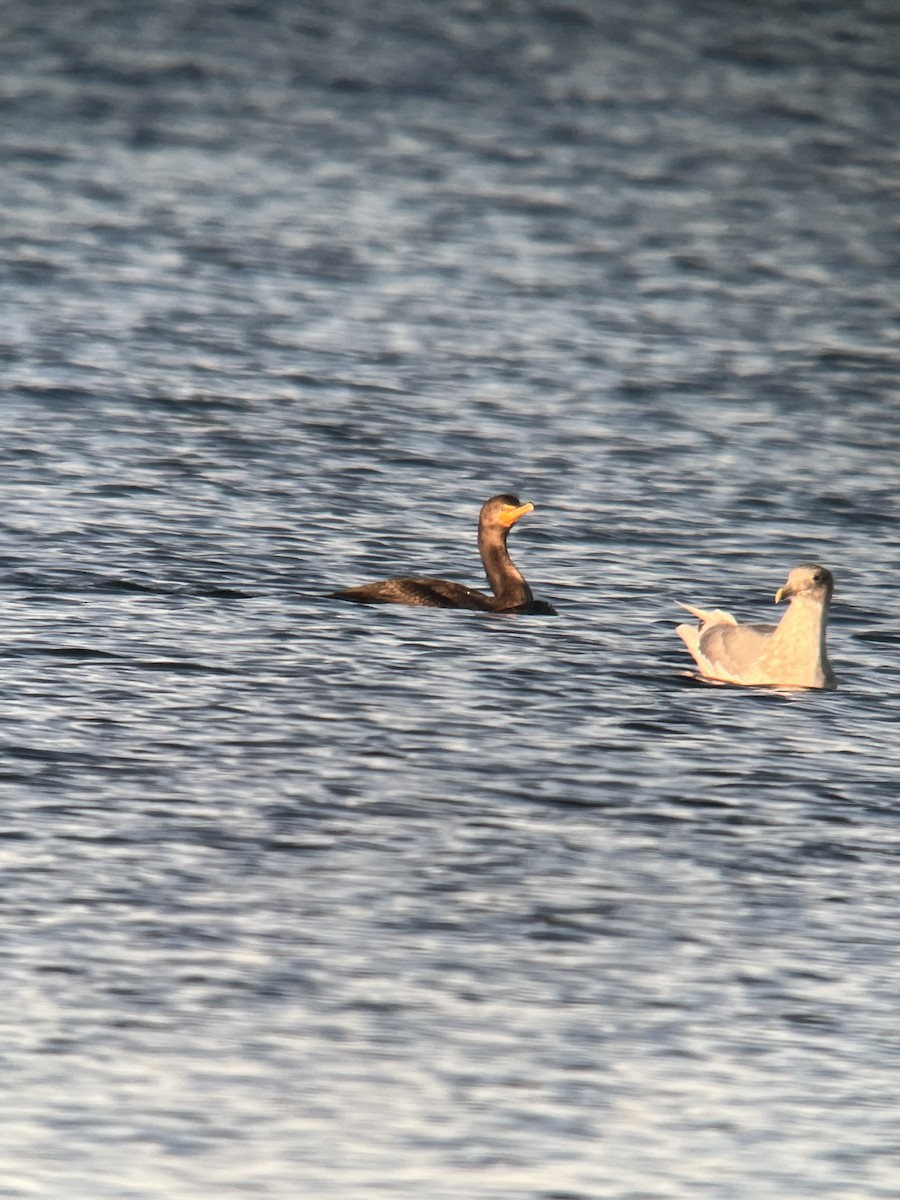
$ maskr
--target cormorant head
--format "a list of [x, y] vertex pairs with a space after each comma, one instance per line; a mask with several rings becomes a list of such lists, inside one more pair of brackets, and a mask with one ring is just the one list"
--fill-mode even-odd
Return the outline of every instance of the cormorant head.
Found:
[[534, 505], [530, 502], [521, 503], [518, 497], [512, 494], [500, 494], [489, 499], [484, 505], [481, 511], [481, 522], [495, 523], [508, 529], [523, 516], [534, 510]]

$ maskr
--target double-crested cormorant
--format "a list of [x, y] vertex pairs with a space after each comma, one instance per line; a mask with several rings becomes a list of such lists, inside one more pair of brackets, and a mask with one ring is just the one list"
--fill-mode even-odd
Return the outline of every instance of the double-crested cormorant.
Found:
[[785, 585], [776, 592], [775, 603], [790, 600], [789, 608], [778, 625], [740, 625], [730, 613], [719, 610], [706, 611], [689, 605], [681, 605], [699, 619], [699, 627], [685, 624], [676, 628], [699, 667], [701, 675], [714, 680], [744, 685], [811, 688], [834, 688], [835, 677], [827, 658], [826, 643], [827, 614], [834, 588], [834, 578], [829, 570], [817, 564], [805, 563], [791, 570]]
[[494, 595], [489, 595], [455, 582], [434, 578], [396, 577], [332, 593], [335, 597], [363, 604], [377, 604], [386, 603], [495, 612], [555, 615], [556, 610], [546, 602], [534, 600], [531, 590], [521, 573], [512, 563], [507, 550], [507, 539], [511, 526], [535, 508], [531, 502], [521, 503], [515, 495], [501, 494], [491, 498], [482, 507], [479, 520], [478, 545], [487, 578]]

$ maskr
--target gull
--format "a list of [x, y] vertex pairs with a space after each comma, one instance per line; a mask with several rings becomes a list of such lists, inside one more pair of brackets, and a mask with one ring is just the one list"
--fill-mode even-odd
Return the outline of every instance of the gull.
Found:
[[739, 624], [732, 614], [717, 609], [708, 611], [685, 604], [680, 605], [698, 618], [699, 628], [689, 624], [678, 625], [676, 631], [685, 643], [705, 678], [739, 685], [831, 689], [837, 684], [827, 657], [826, 644], [827, 615], [834, 588], [834, 580], [830, 570], [818, 564], [804, 563], [790, 571], [786, 584], [775, 593], [775, 604], [789, 599], [789, 607], [778, 625], [758, 624]]

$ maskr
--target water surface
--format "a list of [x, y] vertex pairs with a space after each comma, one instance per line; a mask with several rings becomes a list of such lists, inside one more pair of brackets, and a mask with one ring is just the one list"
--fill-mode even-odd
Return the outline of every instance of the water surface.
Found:
[[[149, 4], [136, 9], [7, 3], [2, 20], [2, 574], [5, 627], [0, 684], [4, 1120], [0, 1123], [0, 1196], [33, 1199], [570, 1200], [884, 1198], [900, 1195], [898, 1048], [898, 562], [897, 16], [892, 4], [745, 7], [697, 2], [462, 4]], [[674, 630], [679, 598], [774, 621], [773, 595], [793, 564], [822, 560], [838, 577], [829, 649], [840, 683], [836, 693], [781, 693], [700, 686]], [[511, 489], [537, 505], [509, 539], [515, 558], [556, 619], [353, 607], [326, 598], [332, 589], [395, 573], [429, 573], [480, 585], [474, 527], [484, 498]]]

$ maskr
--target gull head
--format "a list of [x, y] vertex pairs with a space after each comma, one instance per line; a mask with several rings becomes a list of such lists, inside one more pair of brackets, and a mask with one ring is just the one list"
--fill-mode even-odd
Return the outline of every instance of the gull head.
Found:
[[830, 601], [834, 590], [834, 577], [828, 569], [818, 564], [804, 563], [790, 571], [786, 584], [776, 592], [775, 603], [802, 597], [827, 605]]

